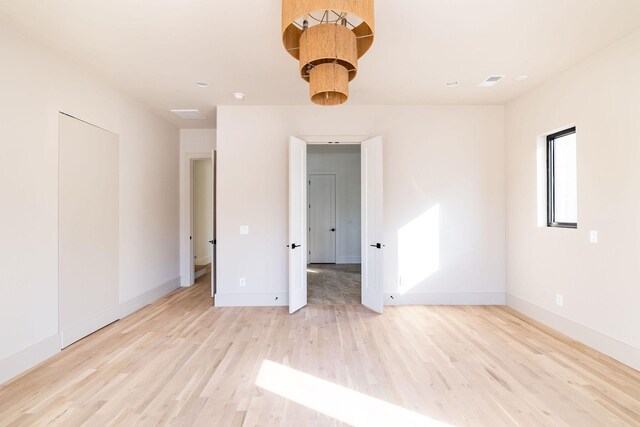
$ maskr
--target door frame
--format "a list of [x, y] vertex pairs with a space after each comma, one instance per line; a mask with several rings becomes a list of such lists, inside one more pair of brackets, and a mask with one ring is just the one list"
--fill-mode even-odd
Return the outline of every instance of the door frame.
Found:
[[[338, 172], [328, 172], [324, 171], [320, 172], [311, 172], [311, 173], [307, 171], [307, 179], [310, 181], [312, 175], [329, 175], [334, 176], [334, 205], [335, 209], [334, 214], [334, 221], [336, 230], [335, 233], [334, 250], [335, 264], [338, 264], [339, 256], [338, 249], [339, 245], [338, 244], [339, 240], [338, 237], [339, 229], [337, 224], [338, 222], [338, 214], [340, 210], [338, 203], [339, 198], [337, 197], [338, 179]], [[310, 248], [311, 234], [310, 230], [308, 230], [307, 235], [307, 243], [309, 247], [307, 250], [308, 253]], [[307, 210], [307, 228], [309, 228], [309, 222], [311, 211], [310, 207]], [[307, 186], [307, 200], [310, 204], [309, 193], [309, 186]], [[307, 266], [311, 263], [309, 254], [307, 260]], [[308, 152], [307, 154], [307, 160], [308, 158]]]
[[[299, 139], [309, 145], [327, 145], [331, 144], [346, 145], [359, 145], [375, 137], [360, 135], [323, 135], [301, 136], [297, 136], [291, 135]], [[365, 238], [365, 234], [361, 233], [360, 243], [363, 248], [365, 244], [364, 240]], [[361, 299], [364, 291], [364, 282], [361, 275]], [[363, 198], [361, 198], [361, 213], [362, 215], [364, 205]], [[305, 175], [308, 180], [309, 175], [307, 172]], [[308, 193], [308, 186], [304, 185], [307, 189], [307, 195]], [[361, 254], [361, 264], [362, 262], [363, 254]], [[338, 241], [337, 236], [336, 237], [336, 246]], [[363, 184], [362, 179], [361, 181], [361, 187]], [[362, 160], [362, 152], [361, 154], [361, 162]], [[337, 203], [336, 205], [336, 211], [337, 209]], [[338, 254], [336, 253], [336, 259]]]
[[[185, 213], [183, 224], [181, 224], [181, 234], [180, 238], [181, 246], [185, 250], [181, 250], [181, 258], [180, 260], [181, 270], [186, 273], [181, 277], [181, 287], [192, 287], [195, 283], [195, 265], [194, 261], [193, 232], [194, 226], [193, 215], [194, 211], [193, 206], [194, 201], [193, 192], [194, 188], [193, 181], [194, 161], [210, 159], [212, 162], [212, 174], [216, 172], [213, 163], [212, 152], [204, 153], [185, 153], [183, 160], [183, 181], [185, 186], [184, 193], [187, 199], [182, 201], [182, 205]], [[215, 203], [216, 193], [214, 187], [213, 192], [214, 203]], [[212, 259], [213, 264], [216, 259]], [[213, 214], [215, 218], [215, 212]]]

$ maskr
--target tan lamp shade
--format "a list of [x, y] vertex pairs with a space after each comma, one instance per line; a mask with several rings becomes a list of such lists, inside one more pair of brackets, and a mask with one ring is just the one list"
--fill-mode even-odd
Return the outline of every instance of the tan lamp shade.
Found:
[[294, 57], [299, 60], [300, 77], [309, 82], [311, 99], [315, 103], [321, 105], [337, 105], [345, 103], [349, 96], [349, 82], [356, 76], [358, 69], [358, 59], [372, 46], [374, 34], [374, 0], [282, 0], [282, 35], [285, 48]]
[[314, 26], [309, 28], [301, 35], [300, 42], [300, 56], [299, 60], [301, 76], [309, 82], [308, 65], [315, 66], [324, 63], [336, 63], [341, 65], [349, 71], [349, 82], [355, 77], [357, 70], [357, 42], [355, 34], [345, 26], [333, 24], [323, 24]]
[[347, 101], [349, 94], [348, 84], [349, 82], [349, 71], [343, 66], [336, 63], [323, 63], [312, 68], [309, 75], [311, 101], [319, 105], [329, 106], [342, 104]]
[[294, 58], [299, 59], [300, 53], [300, 38], [303, 31], [294, 24], [295, 21], [307, 15], [320, 10], [329, 10], [343, 12], [356, 16], [363, 21], [351, 31], [357, 36], [357, 58], [362, 57], [372, 45], [375, 31], [374, 16], [374, 0], [283, 0], [282, 5], [282, 35], [284, 47]]

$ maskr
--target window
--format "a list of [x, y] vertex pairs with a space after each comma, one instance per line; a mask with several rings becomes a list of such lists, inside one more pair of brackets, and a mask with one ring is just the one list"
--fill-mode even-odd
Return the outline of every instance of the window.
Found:
[[547, 136], [547, 223], [548, 227], [577, 228], [577, 168], [576, 145], [576, 127]]

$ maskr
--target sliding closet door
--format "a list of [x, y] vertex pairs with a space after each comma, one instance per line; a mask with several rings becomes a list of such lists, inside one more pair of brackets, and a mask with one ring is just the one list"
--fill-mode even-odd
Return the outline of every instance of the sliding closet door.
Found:
[[119, 318], [118, 252], [119, 168], [118, 136], [114, 134], [61, 113], [59, 119], [59, 324], [63, 348]]

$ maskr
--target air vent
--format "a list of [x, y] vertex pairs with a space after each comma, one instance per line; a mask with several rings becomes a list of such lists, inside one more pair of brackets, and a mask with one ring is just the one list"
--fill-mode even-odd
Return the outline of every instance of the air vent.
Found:
[[495, 85], [502, 80], [505, 76], [506, 75], [492, 75], [494, 76], [490, 76], [478, 85], [480, 86], [478, 87], [491, 87]]
[[172, 112], [182, 119], [187, 120], [205, 120], [206, 118], [199, 110], [195, 109], [188, 109], [184, 110], [171, 110], [171, 113]]

